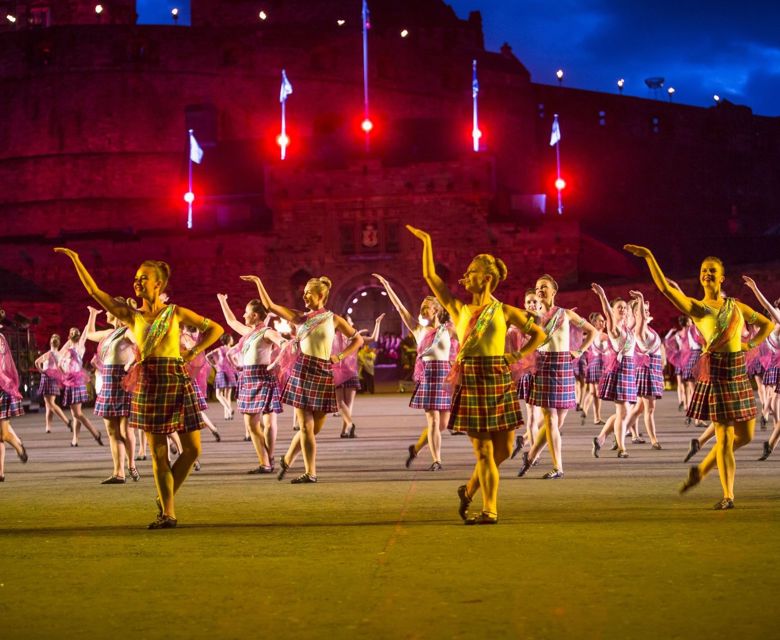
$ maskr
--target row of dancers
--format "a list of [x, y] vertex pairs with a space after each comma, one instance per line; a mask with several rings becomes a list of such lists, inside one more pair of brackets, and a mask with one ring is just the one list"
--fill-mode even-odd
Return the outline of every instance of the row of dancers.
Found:
[[[498, 466], [522, 448], [524, 437], [513, 443], [514, 431], [523, 424], [520, 396], [529, 406], [529, 451], [524, 451], [520, 475], [524, 475], [546, 446], [550, 451], [553, 469], [544, 476], [551, 479], [564, 477], [560, 431], [568, 411], [575, 406], [575, 369], [584, 353], [601, 359], [601, 375], [585, 379], [593, 397], [615, 402], [615, 411], [592, 444], [597, 458], [608, 432], [614, 432], [619, 458], [627, 457], [625, 437], [629, 416], [643, 414], [652, 445], [660, 449], [652, 418], [654, 403], [663, 387], [660, 336], [649, 327], [649, 310], [639, 292], [632, 292], [630, 301], [607, 299], [601, 286], [592, 286], [602, 305], [603, 315], [587, 321], [572, 310], [556, 307], [557, 282], [548, 274], [540, 277], [523, 310], [499, 302], [492, 293], [507, 274], [503, 261], [484, 253], [474, 258], [460, 283], [471, 295], [471, 303], [456, 299], [436, 273], [431, 237], [423, 230], [407, 227], [423, 244], [423, 276], [435, 295], [425, 299], [416, 322], [382, 275], [376, 274], [418, 344], [417, 386], [410, 405], [425, 410], [428, 424], [417, 443], [409, 448], [409, 465], [427, 443], [432, 457], [431, 470], [441, 469], [441, 429], [468, 434], [477, 460], [470, 480], [458, 488], [459, 512], [467, 524], [497, 523]], [[222, 326], [187, 309], [166, 302], [164, 291], [170, 272], [165, 262], [145, 261], [135, 274], [134, 293], [142, 302], [137, 308], [100, 290], [75, 252], [60, 248], [72, 261], [88, 293], [104, 308], [115, 328], [100, 337], [98, 366], [103, 382], [96, 406], [121, 404], [127, 433], [139, 428], [149, 436], [159, 515], [148, 527], [159, 530], [177, 526], [174, 496], [200, 455], [200, 430], [205, 424], [194, 374], [186, 368], [222, 336]], [[325, 309], [331, 282], [326, 277], [310, 279], [303, 293], [305, 312], [275, 304], [258, 276], [243, 277], [257, 287], [258, 297], [246, 306], [242, 323], [235, 318], [224, 295], [218, 297], [229, 326], [242, 336], [236, 348], [240, 358], [238, 409], [243, 413], [258, 454], [257, 474], [274, 472], [272, 422], [284, 403], [293, 406], [299, 428], [280, 464], [280, 481], [302, 453], [304, 472], [291, 481], [296, 484], [316, 484], [316, 438], [328, 414], [338, 410], [333, 372], [356, 354], [364, 339], [349, 321]], [[772, 331], [772, 322], [740, 302], [719, 295], [724, 266], [715, 258], [704, 259], [700, 280], [706, 294], [701, 301], [688, 297], [666, 279], [648, 249], [629, 245], [625, 248], [646, 260], [656, 286], [699, 328], [704, 341], [688, 416], [711, 423], [718, 443], [701, 464], [691, 468], [683, 489], [694, 487], [717, 464], [725, 496], [717, 508], [733, 508], [733, 449], [751, 440], [755, 421], [755, 403], [744, 369], [744, 351], [761, 343]], [[297, 330], [290, 340], [267, 324], [269, 312], [293, 324]], [[172, 464], [168, 458], [167, 436], [179, 435], [181, 455]], [[740, 337], [745, 320], [757, 330], [745, 346]], [[482, 511], [468, 518], [471, 501], [482, 491]], [[14, 444], [7, 416], [3, 420], [3, 438]], [[442, 309], [450, 315], [452, 323], [443, 322]], [[90, 310], [92, 329], [97, 310]], [[181, 334], [195, 335], [188, 344]], [[589, 397], [583, 389], [583, 406]]]

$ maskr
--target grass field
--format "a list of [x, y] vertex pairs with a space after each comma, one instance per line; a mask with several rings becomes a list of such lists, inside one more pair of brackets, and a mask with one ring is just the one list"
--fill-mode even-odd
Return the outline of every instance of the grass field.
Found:
[[[472, 638], [778, 638], [775, 604], [780, 587], [777, 541], [780, 534], [780, 458], [756, 463], [766, 431], [738, 455], [737, 509], [720, 513], [710, 510], [721, 494], [715, 474], [683, 498], [675, 490], [686, 471], [681, 459], [694, 430], [685, 426], [670, 399], [661, 402], [659, 425], [664, 451], [634, 444], [629, 460], [591, 458], [588, 444], [595, 431], [572, 414], [565, 436], [566, 479], [541, 481], [548, 457], [524, 479], [516, 479], [517, 460], [503, 466], [498, 527], [464, 527], [458, 518], [455, 491], [471, 470], [472, 456], [466, 439], [444, 435], [444, 472], [429, 473], [424, 451], [410, 472], [403, 468], [404, 453], [422, 425], [421, 415], [407, 408], [402, 395], [357, 398], [358, 439], [339, 440], [337, 419], [331, 417], [320, 440], [319, 484], [298, 486], [244, 473], [254, 464], [251, 446], [243, 441], [240, 423], [215, 420], [226, 436], [219, 445], [205, 435], [203, 469], [187, 482], [177, 500], [180, 527], [169, 531], [147, 531], [144, 526], [155, 517], [150, 462], [140, 462], [141, 482], [107, 487], [98, 484], [109, 472], [108, 451], [83, 438], [79, 449], [68, 448], [68, 434], [61, 425], [45, 437], [40, 416], [28, 415], [14, 423], [29, 448], [31, 461], [23, 467], [8, 450], [5, 482], [0, 487], [0, 638]], [[289, 413], [280, 422], [280, 453], [291, 437]]]

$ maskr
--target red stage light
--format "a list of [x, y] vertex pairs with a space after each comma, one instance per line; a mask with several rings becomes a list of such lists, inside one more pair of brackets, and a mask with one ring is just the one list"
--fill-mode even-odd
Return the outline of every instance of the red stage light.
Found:
[[185, 193], [183, 197], [184, 201], [190, 204], [194, 201], [195, 197], [194, 193], [189, 191]]
[[374, 125], [370, 119], [367, 118], [362, 121], [361, 125], [361, 129], [366, 133], [368, 133], [372, 131]]
[[559, 191], [563, 190], [566, 186], [566, 181], [561, 178], [559, 178], [555, 180], [555, 186], [558, 191]]
[[284, 135], [281, 134], [276, 137], [276, 142], [278, 146], [282, 147], [282, 146], [286, 147], [290, 145], [290, 140], [289, 138], [286, 134]]

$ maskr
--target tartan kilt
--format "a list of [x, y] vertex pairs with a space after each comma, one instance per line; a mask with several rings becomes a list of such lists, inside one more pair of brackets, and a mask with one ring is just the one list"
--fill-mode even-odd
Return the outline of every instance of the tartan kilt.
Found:
[[530, 404], [530, 395], [533, 384], [534, 376], [532, 373], [524, 373], [521, 377], [518, 383], [517, 388], [518, 399], [524, 400], [525, 402]]
[[257, 414], [282, 413], [282, 409], [276, 376], [271, 372], [267, 372], [267, 365], [248, 365], [243, 368], [238, 380], [238, 393], [237, 406], [240, 413], [253, 415]]
[[22, 405], [22, 399], [13, 397], [2, 389], [0, 389], [0, 419], [5, 420], [14, 417], [23, 415], [24, 411]]
[[236, 376], [230, 372], [218, 371], [215, 376], [215, 388], [218, 389], [235, 388], [237, 384]]
[[747, 376], [763, 376], [767, 371], [764, 366], [761, 362], [760, 358], [756, 357], [746, 366]]
[[537, 352], [537, 365], [529, 398], [529, 403], [535, 406], [545, 408], [570, 409], [576, 407], [575, 394], [575, 384], [570, 352], [566, 351], [561, 352]]
[[587, 369], [587, 359], [584, 353], [578, 358], [576, 362], [575, 373], [575, 378], [583, 381], [586, 379]]
[[604, 360], [603, 356], [599, 355], [592, 358], [588, 364], [585, 380], [587, 384], [598, 384], [603, 376]]
[[63, 386], [63, 389], [61, 401], [63, 407], [68, 407], [72, 405], [88, 402], [89, 397], [85, 383], [73, 386]]
[[137, 365], [139, 369], [138, 380], [132, 396], [129, 427], [139, 428], [149, 433], [160, 434], [169, 434], [175, 432], [191, 432], [199, 430], [204, 426], [200, 414], [197, 397], [191, 380], [184, 367], [184, 361], [180, 358], [170, 358], [155, 357], [148, 358]]
[[511, 431], [521, 426], [523, 422], [519, 401], [513, 389], [513, 383], [505, 356], [495, 356], [467, 357], [461, 361], [461, 383], [455, 390], [448, 427], [451, 431], [464, 431], [477, 433]]
[[360, 389], [361, 385], [359, 377], [356, 375], [347, 379], [341, 384], [336, 386], [337, 389], [350, 389], [348, 388], [356, 389]]
[[338, 410], [333, 380], [332, 365], [330, 361], [300, 353], [295, 363], [285, 386], [282, 396], [282, 402], [294, 407], [318, 412], [333, 413]]
[[688, 411], [687, 416], [700, 421], [713, 421], [726, 425], [737, 422], [743, 422], [755, 418], [757, 414], [755, 398], [746, 373], [745, 352], [733, 353], [710, 353], [710, 381], [697, 380]]
[[637, 399], [637, 386], [634, 359], [633, 357], [624, 357], [613, 369], [605, 374], [600, 381], [597, 394], [600, 399], [615, 402], [624, 402], [635, 403]]
[[662, 363], [662, 357], [658, 354], [653, 354], [648, 356], [650, 360], [649, 364], [645, 366], [641, 366], [636, 369], [636, 375], [637, 397], [654, 397], [658, 399], [662, 397], [664, 386], [664, 381]]
[[41, 373], [39, 385], [40, 392], [42, 396], [59, 396], [62, 392], [62, 386], [56, 379], [49, 376], [44, 373]]
[[106, 418], [117, 417], [125, 417], [129, 415], [131, 399], [130, 395], [124, 388], [122, 383], [126, 373], [123, 365], [104, 365], [102, 372], [102, 385], [100, 391], [97, 395], [94, 411], [96, 415]]
[[780, 381], [780, 367], [776, 366], [772, 366], [764, 372], [762, 381], [765, 386], [769, 387], [773, 387], [777, 386]]
[[208, 403], [206, 397], [204, 393], [200, 388], [199, 384], [195, 378], [191, 378], [191, 383], [196, 395], [197, 404], [199, 411], [206, 411], [208, 408]]
[[693, 380], [695, 379], [693, 372], [695, 366], [701, 356], [701, 351], [697, 350], [694, 350], [689, 353], [688, 357], [682, 367], [681, 376], [684, 381]]
[[418, 383], [409, 403], [410, 408], [429, 410], [449, 411], [452, 403], [451, 388], [445, 380], [451, 369], [449, 361], [432, 360], [428, 361], [423, 360], [424, 372], [422, 381]]

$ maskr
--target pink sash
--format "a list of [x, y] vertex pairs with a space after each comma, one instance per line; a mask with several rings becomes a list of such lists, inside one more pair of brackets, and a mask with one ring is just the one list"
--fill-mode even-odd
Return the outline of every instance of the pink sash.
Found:
[[15, 399], [21, 399], [22, 395], [19, 390], [19, 379], [17, 370], [6, 338], [0, 333], [0, 388], [10, 396]]
[[417, 356], [414, 369], [413, 378], [415, 382], [422, 382], [424, 375], [424, 362], [423, 357], [428, 353], [434, 342], [437, 342], [441, 335], [441, 331], [447, 331], [446, 325], [441, 325], [436, 329], [429, 327], [417, 347]]

